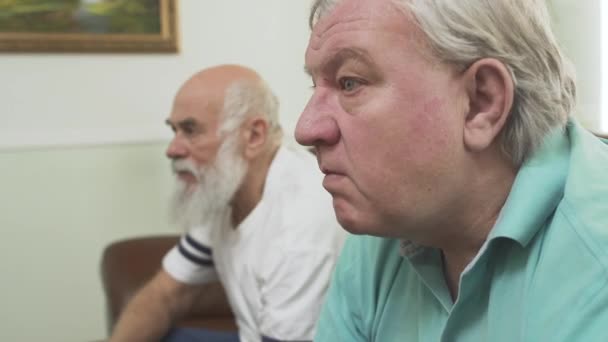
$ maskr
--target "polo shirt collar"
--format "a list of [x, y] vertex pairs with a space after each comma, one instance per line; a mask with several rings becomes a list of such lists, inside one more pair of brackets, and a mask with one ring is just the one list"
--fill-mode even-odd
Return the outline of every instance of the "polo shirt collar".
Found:
[[[563, 197], [566, 180], [569, 168], [570, 152], [570, 141], [567, 133], [560, 129], [549, 134], [542, 145], [522, 166], [517, 174], [511, 190], [495, 224], [488, 237], [488, 241], [500, 237], [512, 239], [525, 247], [554, 212], [557, 206]], [[573, 123], [569, 122], [565, 131], [574, 129]]]
[[[569, 167], [570, 151], [570, 142], [567, 134], [562, 130], [556, 130], [548, 135], [541, 147], [523, 164], [517, 174], [510, 192], [495, 224], [488, 237], [488, 241], [497, 238], [506, 238], [516, 241], [522, 246], [526, 246], [548, 218], [552, 215], [562, 198]], [[402, 257], [412, 258], [426, 248], [410, 240], [400, 240], [400, 253]], [[576, 129], [574, 122], [569, 122], [566, 130]]]

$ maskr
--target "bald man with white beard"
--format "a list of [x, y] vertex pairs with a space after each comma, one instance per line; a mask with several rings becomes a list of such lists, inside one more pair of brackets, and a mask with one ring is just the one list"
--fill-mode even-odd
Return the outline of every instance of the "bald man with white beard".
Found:
[[[200, 71], [184, 83], [176, 95], [171, 114], [166, 122], [176, 134], [166, 150], [178, 183], [172, 201], [172, 217], [176, 223], [188, 229], [179, 242], [164, 258], [162, 267], [154, 278], [136, 294], [119, 319], [110, 341], [222, 341], [301, 341], [312, 340], [319, 312], [344, 236], [333, 211], [330, 196], [319, 185], [322, 176], [311, 153], [281, 146], [282, 131], [278, 121], [278, 100], [256, 71], [237, 65], [222, 65]], [[220, 281], [237, 320], [238, 334], [214, 332], [200, 329], [171, 329], [172, 323], [187, 313], [197, 299], [205, 294], [206, 286]]]

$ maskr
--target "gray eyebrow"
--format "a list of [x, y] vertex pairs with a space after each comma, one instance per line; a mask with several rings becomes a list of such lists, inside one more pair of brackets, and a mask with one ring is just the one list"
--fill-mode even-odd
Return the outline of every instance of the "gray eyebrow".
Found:
[[165, 122], [167, 125], [173, 128], [178, 127], [182, 128], [188, 126], [194, 126], [198, 125], [198, 122], [194, 119], [190, 117], [184, 119], [177, 122], [173, 122], [169, 119], [166, 119]]
[[304, 68], [305, 73], [306, 73], [312, 77], [314, 72], [320, 70], [325, 72], [337, 69], [341, 65], [348, 60], [354, 60], [371, 66], [375, 65], [367, 52], [361, 49], [357, 48], [342, 48], [320, 64], [319, 66], [311, 68], [311, 67], [305, 65]]

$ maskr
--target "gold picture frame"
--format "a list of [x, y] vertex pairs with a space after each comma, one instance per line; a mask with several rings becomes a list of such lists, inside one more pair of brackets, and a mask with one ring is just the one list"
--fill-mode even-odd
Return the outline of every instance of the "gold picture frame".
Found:
[[[36, 0], [13, 0], [14, 17], [0, 16], [0, 52], [79, 53], [173, 53], [178, 52], [179, 48], [177, 22], [177, 12], [178, 0], [79, 0], [56, 0], [52, 1]], [[83, 11], [82, 7], [97, 9], [101, 8], [107, 10], [108, 6], [130, 6], [129, 10], [133, 10], [134, 4], [147, 9], [153, 6], [153, 10], [145, 13], [146, 17], [139, 18], [126, 10], [121, 12], [122, 25], [119, 32], [115, 32], [108, 29], [93, 31], [82, 28], [78, 23], [74, 24], [75, 17]], [[60, 18], [64, 22], [69, 21], [64, 31], [56, 30], [52, 32], [40, 32], [45, 29], [44, 25], [51, 25], [52, 18]], [[26, 13], [30, 18], [23, 16], [24, 8], [28, 10], [39, 9], [35, 14]], [[113, 18], [95, 14], [95, 18], [105, 19], [107, 23]], [[137, 24], [137, 20], [145, 21], [153, 29], [145, 28], [143, 24]], [[38, 26], [30, 32], [28, 25]], [[45, 20], [31, 19], [36, 16]], [[74, 12], [77, 5], [80, 12]], [[21, 10], [17, 11], [16, 6], [21, 6]], [[145, 7], [149, 2], [154, 5]], [[4, 8], [4, 13], [11, 12]], [[14, 21], [9, 23], [7, 18]], [[57, 10], [52, 12], [54, 8], [62, 11]]]

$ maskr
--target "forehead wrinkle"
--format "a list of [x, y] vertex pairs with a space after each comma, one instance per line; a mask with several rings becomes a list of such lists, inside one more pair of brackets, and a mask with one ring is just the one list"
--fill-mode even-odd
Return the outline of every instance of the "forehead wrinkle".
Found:
[[[374, 59], [367, 50], [368, 49], [358, 47], [356, 43], [347, 45], [342, 43], [337, 44], [328, 51], [324, 57], [312, 64], [306, 63], [304, 67], [305, 73], [312, 77], [315, 72], [320, 71], [326, 71], [332, 67], [340, 66], [342, 64], [347, 61], [352, 61], [370, 66], [376, 66]], [[404, 36], [404, 33], [398, 30], [393, 30], [385, 28], [376, 28], [367, 30], [384, 32], [400, 36]]]
[[360, 17], [344, 20], [334, 21], [333, 23], [326, 25], [328, 27], [323, 27], [324, 23], [320, 23], [322, 31], [320, 32], [316, 29], [319, 25], [315, 26], [315, 28], [312, 33], [310, 41], [310, 47], [314, 50], [319, 50], [326, 40], [330, 37], [337, 31], [343, 31], [348, 29], [353, 26], [358, 26], [357, 23], [362, 22], [369, 22], [369, 15], [364, 17]]
[[[341, 25], [345, 25], [355, 23], [362, 21], [368, 21], [370, 16], [368, 15], [366, 16], [359, 16], [351, 18], [340, 20], [334, 20], [334, 22], [329, 21], [329, 24], [322, 22], [318, 24], [315, 28], [321, 27], [322, 28], [314, 31], [323, 30], [320, 32], [316, 32], [315, 34], [318, 38], [326, 34], [337, 26]], [[327, 26], [324, 29], [323, 26]]]

